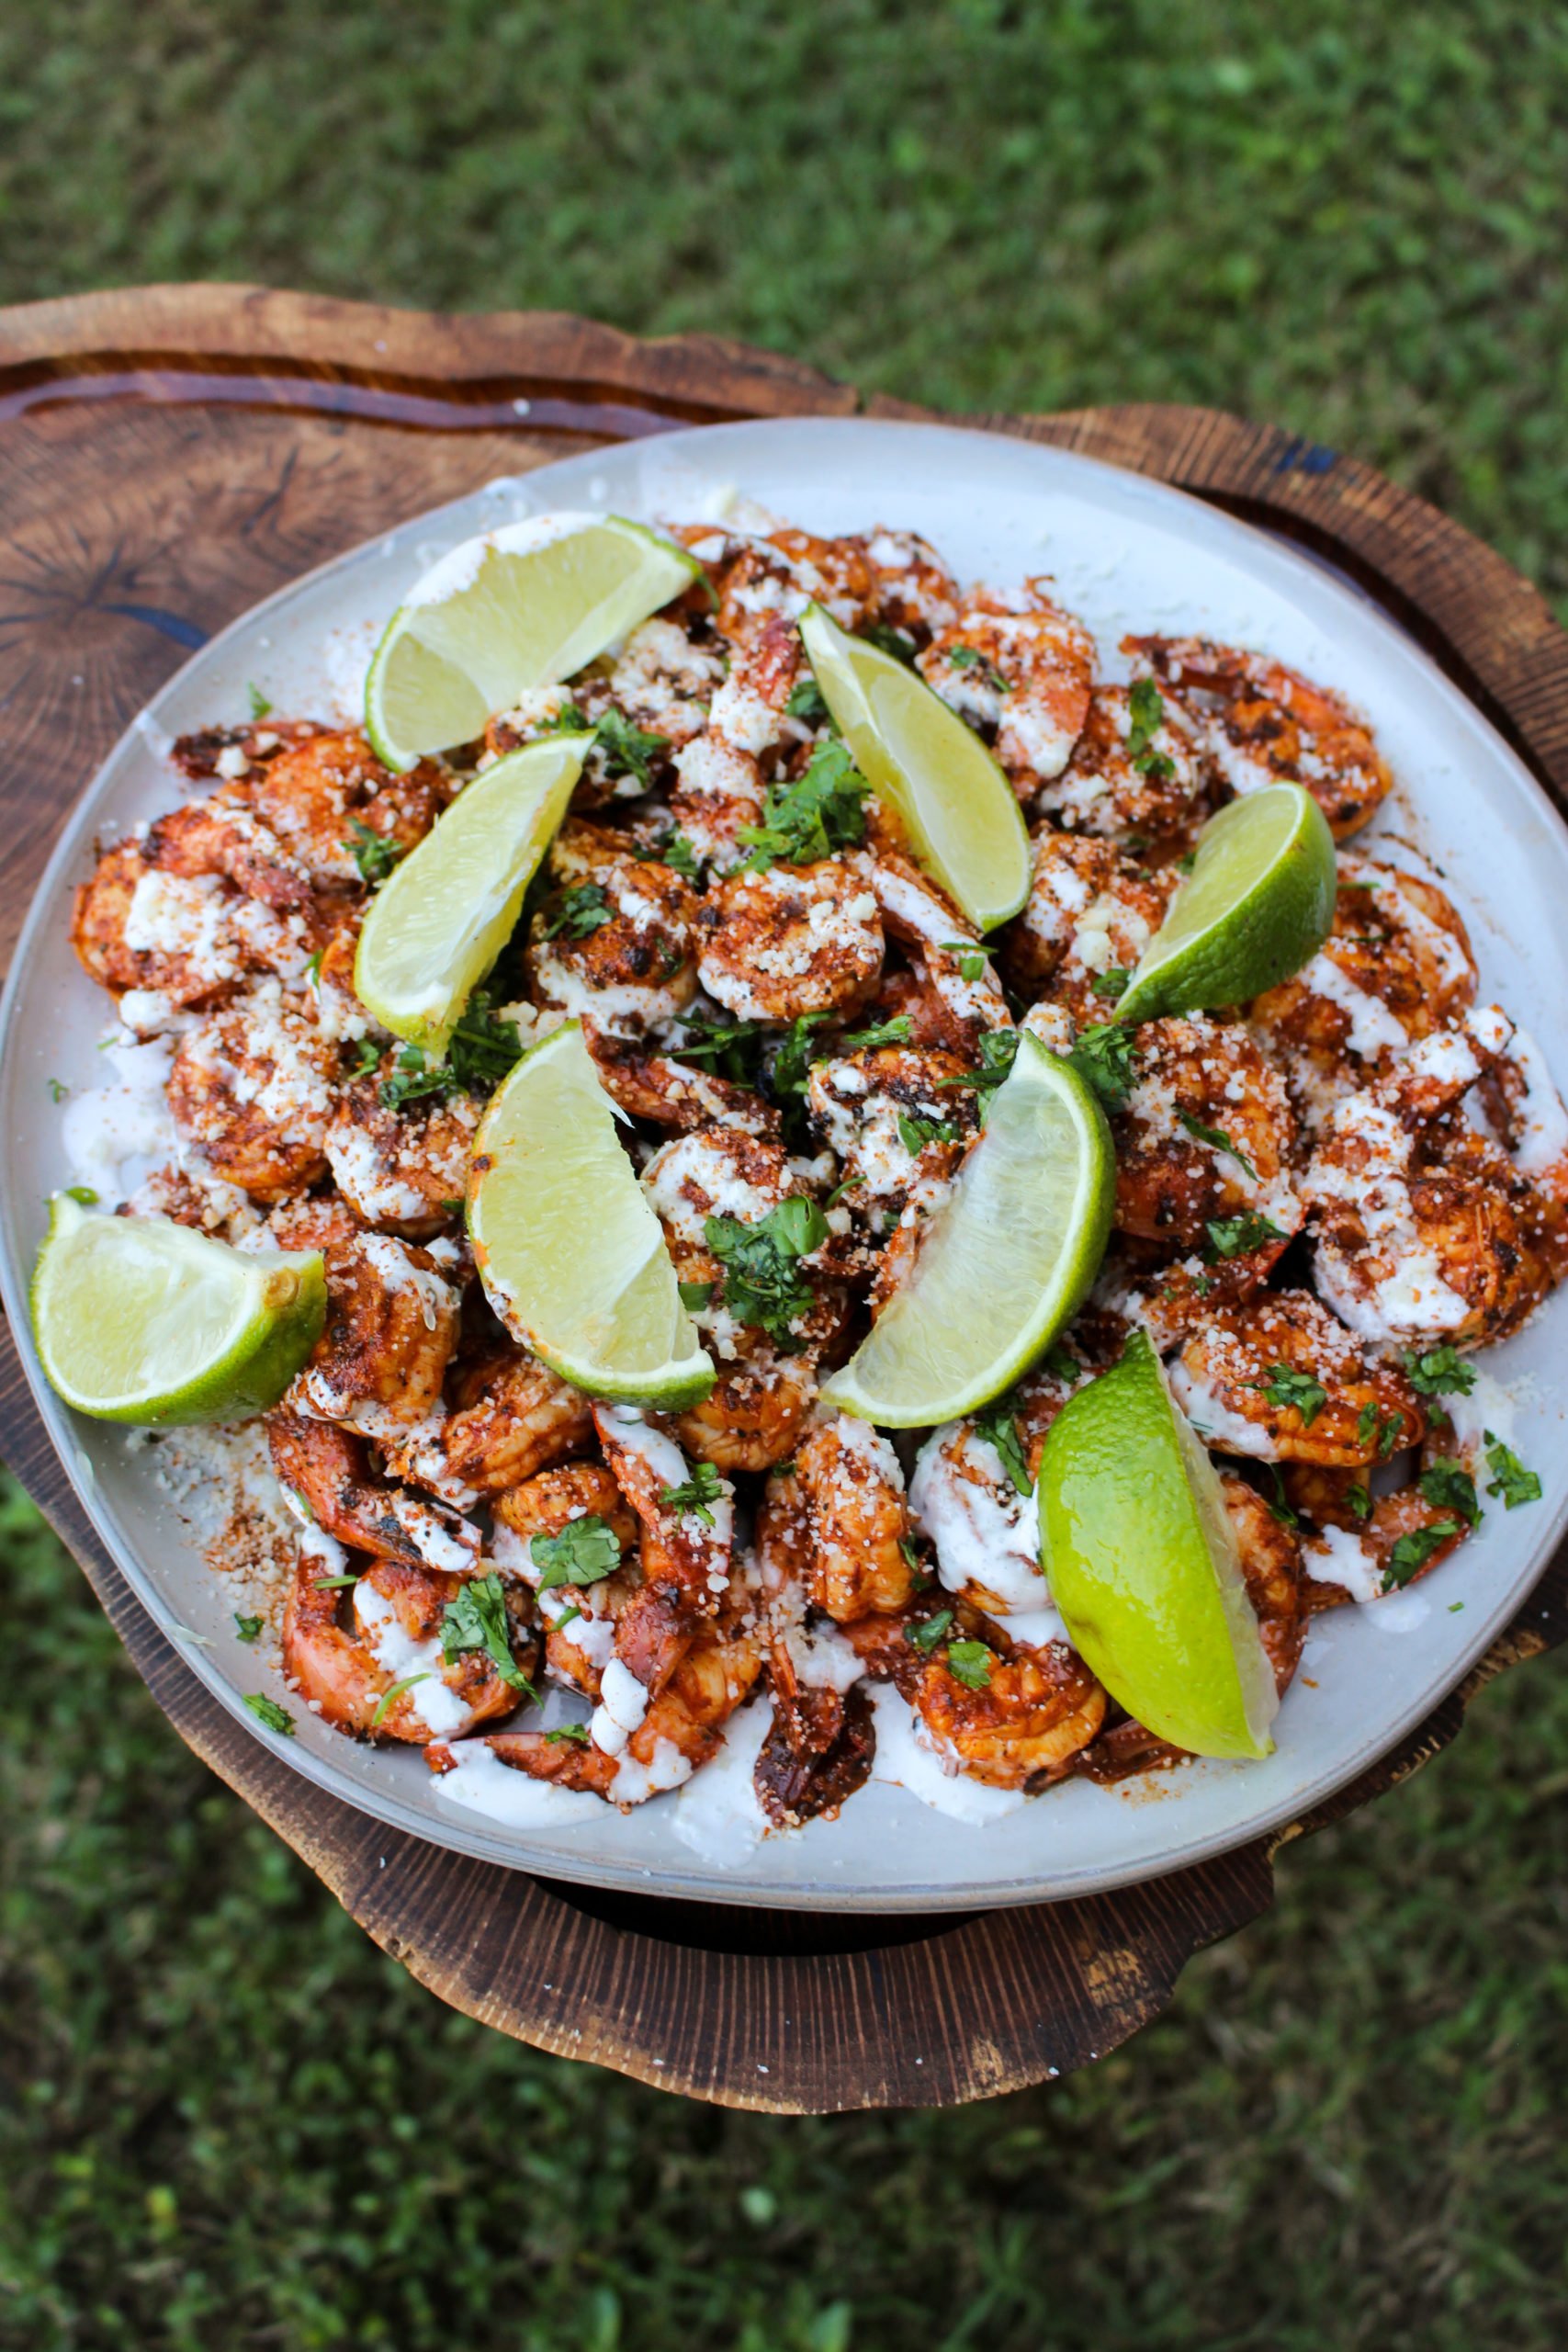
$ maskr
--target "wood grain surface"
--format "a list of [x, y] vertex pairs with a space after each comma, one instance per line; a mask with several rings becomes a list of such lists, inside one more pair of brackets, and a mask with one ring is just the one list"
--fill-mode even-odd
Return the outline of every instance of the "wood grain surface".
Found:
[[[7, 962], [36, 879], [68, 809], [121, 729], [175, 668], [235, 616], [300, 571], [436, 503], [586, 447], [699, 421], [801, 414], [928, 415], [765, 353], [700, 336], [646, 343], [563, 314], [433, 316], [252, 288], [167, 287], [81, 298], [0, 311], [0, 797], [11, 852], [0, 878], [0, 954]], [[444, 2000], [523, 2041], [717, 2103], [784, 2112], [958, 2103], [1063, 2075], [1115, 2047], [1164, 2007], [1186, 1960], [1268, 1905], [1278, 1848], [1382, 1793], [1452, 1738], [1481, 1680], [1568, 1637], [1568, 1560], [1560, 1557], [1489, 1658], [1394, 1753], [1306, 1820], [1213, 1863], [1089, 1901], [936, 1920], [829, 1917], [601, 1895], [467, 1860], [380, 1826], [295, 1774], [213, 1701], [134, 1600], [85, 1520], [37, 1416], [7, 1333], [0, 1342], [0, 1451], [67, 1541], [152, 1694], [183, 1739], [306, 1860], [369, 1935]], [[1366, 466], [1279, 431], [1209, 412], [1146, 405], [1040, 416], [947, 420], [1043, 440], [1168, 481], [1312, 546], [1368, 586], [1470, 693], [1562, 803], [1568, 793], [1568, 640], [1534, 589], [1472, 537]]]

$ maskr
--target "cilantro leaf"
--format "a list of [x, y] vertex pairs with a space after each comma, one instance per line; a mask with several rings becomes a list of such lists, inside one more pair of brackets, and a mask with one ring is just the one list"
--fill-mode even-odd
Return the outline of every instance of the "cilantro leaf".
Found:
[[232, 1614], [239, 1639], [247, 1644], [254, 1643], [263, 1629], [264, 1620], [260, 1615], [247, 1615], [237, 1611]]
[[52, 1102], [58, 1103], [66, 1098], [71, 1091], [68, 1085], [55, 1078], [51, 1077], [46, 1082]]
[[357, 820], [350, 820], [351, 837], [341, 843], [352, 855], [363, 882], [372, 888], [378, 887], [387, 879], [402, 854], [400, 848], [390, 837], [378, 832]]
[[984, 1644], [976, 1640], [965, 1639], [949, 1645], [946, 1662], [955, 1680], [973, 1690], [988, 1688], [996, 1655]]
[[962, 671], [975, 671], [982, 682], [999, 693], [1005, 694], [1010, 691], [1008, 679], [996, 669], [977, 648], [967, 644], [957, 644], [946, 649], [944, 657], [950, 667]]
[[1032, 1482], [1018, 1429], [1016, 1392], [1009, 1392], [972, 1416], [976, 1432], [994, 1446], [1015, 1489], [1027, 1498], [1032, 1491]]
[[909, 1644], [923, 1653], [929, 1653], [934, 1649], [953, 1622], [954, 1612], [952, 1608], [944, 1608], [917, 1626], [906, 1625], [905, 1635]]
[[393, 1681], [383, 1693], [370, 1719], [370, 1729], [377, 1728], [396, 1701], [414, 1686], [432, 1678], [428, 1671], [420, 1671]]
[[913, 666], [917, 650], [915, 640], [905, 631], [890, 625], [873, 621], [862, 625], [856, 632], [862, 639], [907, 666]]
[[1179, 1125], [1193, 1137], [1215, 1149], [1224, 1151], [1235, 1159], [1248, 1176], [1257, 1182], [1257, 1170], [1226, 1132], [1205, 1125], [1186, 1112], [1178, 1110]]
[[964, 1087], [986, 1095], [1002, 1084], [1011, 1070], [1018, 1049], [1020, 1033], [1013, 1029], [990, 1031], [982, 1035], [978, 1046], [978, 1066], [957, 1076], [935, 1081], [939, 1088]]
[[1111, 967], [1093, 977], [1090, 982], [1091, 992], [1098, 996], [1115, 1002], [1124, 994], [1131, 977], [1131, 967]]
[[821, 1245], [829, 1233], [825, 1215], [817, 1202], [798, 1196], [784, 1200], [753, 1224], [725, 1216], [708, 1216], [704, 1226], [707, 1247], [724, 1269], [724, 1303], [737, 1320], [762, 1329], [784, 1352], [798, 1352], [801, 1344], [790, 1327], [814, 1305], [814, 1293], [796, 1272], [796, 1261]]
[[710, 1022], [691, 1016], [682, 1016], [685, 1042], [669, 1048], [671, 1058], [705, 1065], [732, 1083], [755, 1088], [760, 1071], [764, 1025], [757, 1021]]
[[797, 681], [785, 700], [784, 715], [807, 726], [814, 728], [831, 723], [829, 711], [815, 677], [807, 674]]
[[1108, 1114], [1124, 1109], [1135, 1083], [1140, 1059], [1133, 1031], [1122, 1023], [1092, 1024], [1080, 1033], [1067, 1058], [1096, 1094]]
[[801, 776], [768, 786], [761, 823], [739, 827], [738, 838], [750, 849], [744, 869], [760, 874], [776, 863], [808, 864], [861, 842], [865, 833], [864, 801], [871, 788], [842, 742], [835, 740], [819, 746]]
[[593, 732], [594, 724], [575, 703], [569, 700], [542, 730], [547, 733], [577, 734]]
[[558, 1726], [545, 1733], [544, 1736], [547, 1744], [570, 1743], [584, 1747], [591, 1745], [591, 1735], [588, 1725], [579, 1721]]
[[714, 1282], [680, 1282], [677, 1286], [682, 1306], [689, 1312], [705, 1308], [710, 1303], [716, 1285]]
[[723, 1491], [717, 1472], [712, 1464], [703, 1461], [694, 1465], [691, 1476], [682, 1484], [661, 1489], [660, 1500], [664, 1509], [694, 1518], [711, 1528], [715, 1523], [711, 1506], [722, 1498]]
[[694, 885], [699, 880], [698, 865], [694, 846], [684, 833], [677, 830], [652, 845], [634, 848], [633, 854], [641, 862], [660, 862]]
[[1153, 679], [1141, 678], [1134, 683], [1129, 697], [1131, 724], [1127, 740], [1127, 754], [1136, 771], [1164, 779], [1174, 774], [1174, 763], [1166, 755], [1153, 750], [1153, 739], [1165, 721], [1164, 702]]
[[960, 1130], [951, 1123], [935, 1121], [926, 1117], [899, 1111], [897, 1114], [897, 1132], [905, 1149], [913, 1156], [918, 1156], [926, 1144], [934, 1142], [952, 1143], [960, 1140]]
[[671, 749], [670, 738], [640, 728], [617, 708], [612, 706], [603, 713], [597, 724], [597, 751], [603, 754], [609, 776], [633, 776], [644, 791], [652, 789], [654, 773]]
[[553, 914], [544, 922], [542, 936], [550, 940], [563, 933], [572, 940], [585, 939], [615, 919], [615, 912], [599, 883], [590, 882], [569, 887], [561, 893]]
[[1426, 1566], [1438, 1549], [1451, 1538], [1461, 1532], [1461, 1522], [1452, 1519], [1445, 1519], [1403, 1534], [1392, 1548], [1384, 1580], [1384, 1589], [1403, 1587], [1411, 1581], [1419, 1570]]
[[1300, 1529], [1300, 1517], [1287, 1501], [1282, 1475], [1277, 1464], [1263, 1464], [1271, 1478], [1273, 1487], [1273, 1498], [1264, 1497], [1265, 1506], [1276, 1521], [1291, 1530]]
[[263, 1694], [245, 1694], [243, 1702], [263, 1724], [276, 1733], [293, 1736], [296, 1728], [293, 1718], [288, 1709], [270, 1697]]
[[258, 722], [270, 715], [274, 707], [272, 701], [253, 683], [247, 685], [247, 696], [252, 722]]
[[1509, 1510], [1540, 1498], [1542, 1490], [1540, 1476], [1524, 1466], [1515, 1453], [1505, 1443], [1494, 1440], [1488, 1443], [1485, 1456], [1487, 1466], [1495, 1475], [1485, 1489], [1489, 1496], [1502, 1498], [1506, 1509]]
[[989, 960], [997, 951], [981, 941], [953, 940], [940, 943], [940, 952], [953, 956], [956, 959], [961, 978], [973, 983], [983, 978]]
[[1435, 1462], [1418, 1479], [1419, 1492], [1438, 1509], [1458, 1511], [1473, 1528], [1483, 1516], [1472, 1475], [1457, 1461]]
[[770, 1090], [776, 1098], [804, 1094], [813, 1054], [811, 1049], [814, 1031], [832, 1016], [828, 1011], [801, 1014], [792, 1022], [773, 1059], [769, 1074]]
[[1427, 1349], [1409, 1348], [1403, 1356], [1404, 1367], [1412, 1385], [1421, 1394], [1431, 1396], [1450, 1393], [1468, 1395], [1472, 1391], [1476, 1375], [1474, 1366], [1466, 1361], [1450, 1343], [1442, 1343]]
[[461, 1655], [476, 1651], [486, 1653], [502, 1682], [537, 1701], [538, 1694], [513, 1658], [504, 1590], [500, 1576], [492, 1572], [482, 1577], [466, 1578], [455, 1598], [445, 1605], [440, 1633], [444, 1660], [450, 1665]]
[[1315, 1379], [1281, 1363], [1270, 1366], [1266, 1379], [1247, 1384], [1263, 1394], [1267, 1401], [1282, 1408], [1295, 1408], [1300, 1415], [1303, 1430], [1310, 1428], [1327, 1400], [1327, 1390]]
[[1287, 1238], [1277, 1226], [1257, 1211], [1247, 1211], [1230, 1218], [1209, 1221], [1206, 1226], [1208, 1246], [1205, 1253], [1212, 1261], [1231, 1260], [1252, 1253], [1270, 1240], [1282, 1240]]
[[541, 1571], [536, 1589], [541, 1593], [565, 1586], [586, 1588], [616, 1572], [621, 1564], [621, 1544], [613, 1526], [594, 1513], [571, 1521], [555, 1537], [534, 1535], [529, 1545], [533, 1563]]

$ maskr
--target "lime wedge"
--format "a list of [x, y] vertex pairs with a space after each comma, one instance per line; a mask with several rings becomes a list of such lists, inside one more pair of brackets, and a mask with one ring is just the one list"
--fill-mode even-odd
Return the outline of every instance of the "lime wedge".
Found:
[[102, 1419], [147, 1425], [231, 1420], [273, 1407], [304, 1363], [322, 1329], [327, 1301], [321, 1257], [316, 1252], [245, 1253], [173, 1222], [91, 1212], [58, 1194], [31, 1284], [34, 1333], [44, 1372], [58, 1394], [78, 1410]]
[[800, 633], [822, 696], [863, 775], [905, 822], [916, 857], [982, 931], [1018, 914], [1028, 897], [1032, 869], [1030, 846], [1021, 809], [1007, 779], [978, 737], [912, 670], [888, 653], [842, 630], [819, 605], [811, 605], [800, 619]]
[[911, 1274], [887, 1305], [855, 1355], [823, 1387], [824, 1401], [885, 1427], [922, 1427], [955, 1419], [989, 1400], [1018, 1379], [1075, 1313], [1095, 1277], [1109, 1237], [1116, 1177], [1110, 1131], [1097, 1099], [1073, 1068], [1024, 1031], [1011, 1071], [993, 1098], [985, 1129], [923, 1236]]
[[1038, 1480], [1043, 1566], [1073, 1645], [1112, 1696], [1148, 1729], [1194, 1754], [1254, 1758], [1268, 1754], [1279, 1695], [1241, 1575], [1235, 1533], [1210, 1457], [1169, 1395], [1157, 1356], [1145, 1333], [1136, 1332], [1118, 1363], [1068, 1400], [1047, 1436]]
[[701, 1399], [713, 1385], [715, 1371], [683, 1307], [660, 1223], [616, 1136], [615, 1117], [575, 1021], [552, 1034], [523, 1057], [494, 1098], [477, 1134], [468, 1200], [468, 1227], [486, 1295], [509, 1331], [560, 1375], [593, 1396], [662, 1409], [680, 1409]]
[[423, 575], [392, 617], [377, 649], [367, 683], [366, 728], [378, 757], [395, 769], [407, 769], [418, 756], [470, 741], [525, 692], [567, 678], [690, 585], [701, 567], [675, 545], [620, 517], [565, 511], [517, 523], [464, 542]]
[[489, 971], [517, 922], [527, 887], [565, 813], [592, 737], [583, 734], [547, 738], [502, 757], [470, 783], [416, 848], [397, 866], [372, 902], [356, 947], [354, 978], [355, 995], [383, 1026], [433, 1054], [441, 1055], [472, 990]]
[[1240, 1004], [1292, 976], [1314, 956], [1332, 926], [1337, 877], [1333, 838], [1323, 812], [1308, 792], [1292, 784], [1262, 787], [1227, 805], [1201, 829], [1191, 875], [1178, 889], [1163, 924], [1145, 952], [1117, 1007], [1117, 1019], [1141, 1021], [1159, 1014]]

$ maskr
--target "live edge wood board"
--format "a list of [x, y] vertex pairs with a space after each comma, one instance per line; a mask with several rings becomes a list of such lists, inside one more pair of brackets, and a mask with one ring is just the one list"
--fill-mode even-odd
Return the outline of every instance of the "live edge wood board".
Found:
[[[0, 950], [7, 960], [38, 876], [72, 802], [119, 732], [175, 667], [238, 614], [304, 570], [433, 504], [572, 451], [680, 424], [797, 414], [923, 415], [766, 353], [702, 336], [644, 342], [563, 313], [437, 317], [243, 287], [171, 286], [0, 311], [0, 793], [8, 853], [0, 881]], [[850, 1919], [594, 1895], [455, 1856], [378, 1826], [297, 1777], [212, 1702], [133, 1599], [82, 1514], [30, 1401], [7, 1333], [0, 1347], [0, 1450], [70, 1545], [153, 1696], [185, 1741], [302, 1857], [374, 1939], [445, 2001], [522, 2041], [696, 2098], [781, 2113], [960, 2103], [1064, 2075], [1116, 2047], [1164, 2007], [1187, 1959], [1268, 1906], [1279, 1847], [1379, 1796], [1453, 1738], [1479, 1683], [1568, 1634], [1568, 1559], [1561, 1555], [1483, 1665], [1397, 1750], [1311, 1817], [1219, 1860], [1103, 1898], [941, 1920]], [[1468, 533], [1363, 465], [1272, 427], [1188, 407], [1142, 405], [948, 421], [1046, 441], [1168, 481], [1319, 550], [1361, 582], [1419, 639], [1568, 807], [1568, 640], [1534, 589]]]

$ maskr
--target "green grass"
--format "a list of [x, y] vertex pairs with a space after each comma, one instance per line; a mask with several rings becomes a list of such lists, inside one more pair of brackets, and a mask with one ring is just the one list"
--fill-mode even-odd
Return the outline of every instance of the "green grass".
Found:
[[[1190, 1970], [1169, 2018], [1102, 2066], [1045, 2091], [954, 2114], [787, 2122], [718, 2114], [525, 2052], [447, 2014], [367, 1945], [298, 1863], [186, 1756], [143, 1694], [74, 1572], [15, 1499], [0, 1525], [8, 1667], [0, 1697], [0, 2343], [19, 2352], [484, 2345], [537, 2352], [1547, 2352], [1568, 2335], [1564, 1881], [1568, 1675], [1547, 1663], [1485, 1694], [1456, 1751], [1369, 1815], [1286, 1857], [1277, 1911]], [[1517, 0], [1370, 9], [1342, 0], [906, 7], [858, 0], [578, 0], [578, 6], [210, 0], [16, 0], [0, 17], [0, 300], [162, 277], [243, 277], [414, 303], [576, 307], [647, 333], [704, 326], [802, 354], [869, 386], [953, 406], [1039, 407], [1133, 397], [1214, 401], [1366, 455], [1460, 514], [1568, 606], [1568, 19]]]

